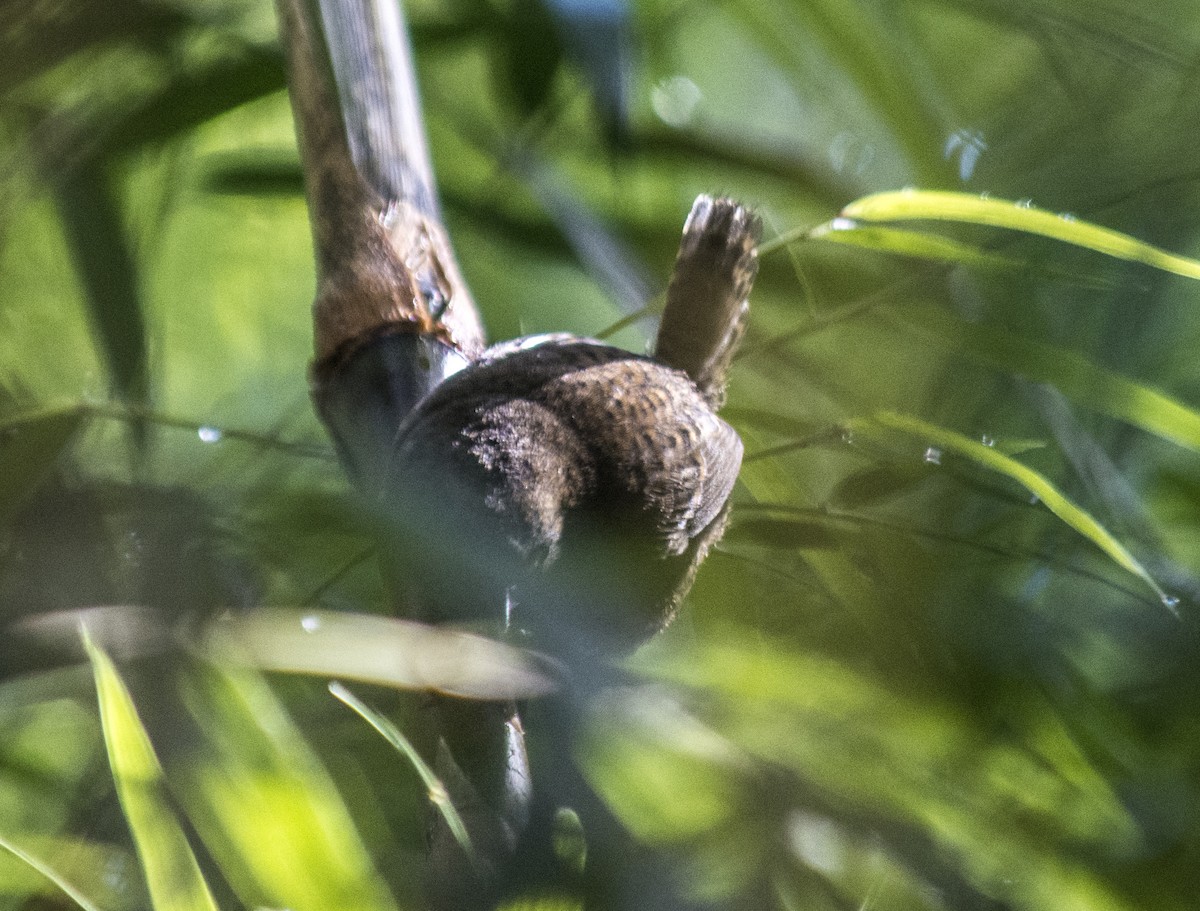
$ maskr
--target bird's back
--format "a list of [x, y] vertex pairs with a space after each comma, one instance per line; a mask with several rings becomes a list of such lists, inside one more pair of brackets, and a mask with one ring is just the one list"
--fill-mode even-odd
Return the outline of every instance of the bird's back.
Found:
[[[406, 492], [394, 506], [426, 533], [456, 569], [451, 572], [497, 602], [514, 604], [519, 624], [541, 632], [551, 624], [628, 647], [667, 623], [698, 561], [723, 524], [725, 506], [740, 467], [742, 446], [734, 430], [717, 416], [690, 377], [657, 361], [592, 341], [556, 339], [479, 364], [453, 376], [417, 407], [398, 435], [391, 471], [392, 489]], [[446, 595], [472, 617], [475, 595], [455, 585]]]

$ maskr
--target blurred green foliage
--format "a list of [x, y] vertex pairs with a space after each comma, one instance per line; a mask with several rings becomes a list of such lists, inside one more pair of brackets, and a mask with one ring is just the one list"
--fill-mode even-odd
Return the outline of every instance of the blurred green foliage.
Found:
[[[566, 745], [637, 839], [662, 851], [665, 873], [640, 906], [669, 908], [672, 889], [699, 907], [806, 909], [1191, 909], [1200, 856], [1200, 454], [1191, 425], [1200, 406], [1200, 284], [1043, 237], [982, 225], [900, 223], [875, 236], [810, 236], [855, 198], [905, 187], [987, 194], [1110, 228], [1181, 256], [1200, 256], [1200, 188], [1193, 159], [1200, 109], [1200, 12], [1190, 0], [905, 0], [642, 0], [634, 5], [628, 125], [614, 132], [611, 100], [593, 99], [591, 77], [545, 41], [546, 12], [519, 0], [425, 0], [409, 3], [428, 124], [451, 232], [494, 339], [550, 329], [595, 334], [658, 298], [693, 196], [719, 190], [758, 206], [771, 236], [797, 232], [765, 256], [727, 413], [748, 444], [732, 530], [704, 567], [683, 617], [632, 661], [638, 685], [601, 696], [581, 742]], [[116, 618], [107, 637], [175, 796], [163, 812], [178, 815], [219, 907], [330, 907], [354, 893], [373, 906], [415, 907], [429, 796], [411, 765], [313, 680], [255, 678], [161, 648], [198, 618], [264, 605], [376, 612], [384, 607], [368, 529], [307, 402], [312, 256], [271, 5], [267, 0], [2, 0], [0, 17], [0, 907], [73, 907], [54, 877], [103, 909], [147, 906], [146, 878], [108, 766], [94, 689], [66, 611], [117, 605], [151, 609]], [[971, 439], [1017, 462], [1081, 509], [1171, 596], [1169, 605], [1005, 471], [971, 455]], [[371, 696], [407, 734], [418, 699], [374, 690]], [[931, 434], [864, 432], [885, 411]], [[653, 326], [652, 313], [613, 338], [640, 351]], [[323, 854], [339, 856], [337, 877], [304, 879]]]

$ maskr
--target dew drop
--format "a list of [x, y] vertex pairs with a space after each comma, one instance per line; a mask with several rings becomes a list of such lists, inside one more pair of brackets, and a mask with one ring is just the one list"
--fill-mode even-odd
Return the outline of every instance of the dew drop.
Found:
[[220, 441], [223, 437], [223, 433], [219, 428], [206, 425], [200, 427], [197, 432], [199, 439], [205, 443], [215, 443]]
[[984, 433], [981, 437], [980, 441], [982, 445], [989, 448], [993, 448], [995, 445], [995, 439], [988, 435]]
[[1041, 501], [1039, 496], [1035, 493], [1031, 495], [1029, 501], [1030, 505], [1038, 505]]
[[924, 453], [924, 461], [934, 465], [941, 465], [942, 451], [939, 447], [929, 446]]
[[841, 430], [840, 437], [843, 444], [849, 445], [853, 445], [855, 441], [853, 430], [849, 428], [845, 428]]
[[314, 632], [321, 627], [321, 623], [320, 618], [314, 615], [305, 615], [300, 622], [302, 628], [307, 632]]
[[1025, 210], [1031, 209], [1033, 206], [1033, 200], [1029, 198], [1025, 198], [1018, 200], [1015, 204], [1017, 208]]
[[1161, 597], [1161, 600], [1164, 606], [1174, 614], [1178, 615], [1178, 611], [1177, 609], [1180, 602], [1180, 598], [1173, 595], [1164, 593]]
[[1064, 212], [1059, 214], [1059, 219], [1068, 223], [1074, 223], [1078, 221], [1077, 217], [1074, 213]]

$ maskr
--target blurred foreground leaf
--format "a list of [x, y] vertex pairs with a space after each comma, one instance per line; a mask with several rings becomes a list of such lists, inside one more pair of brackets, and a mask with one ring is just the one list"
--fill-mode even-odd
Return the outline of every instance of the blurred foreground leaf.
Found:
[[213, 628], [215, 646], [233, 646], [232, 657], [249, 661], [259, 669], [356, 680], [405, 689], [426, 690], [471, 698], [504, 700], [545, 695], [556, 688], [548, 663], [539, 667], [533, 654], [477, 634], [382, 616], [311, 610], [299, 611], [273, 608], [221, 620]]
[[724, 877], [779, 880], [786, 867], [811, 864], [810, 874], [838, 882], [879, 883], [880, 871], [896, 861], [946, 893], [961, 895], [963, 908], [988, 897], [1014, 908], [1130, 909], [1137, 907], [1088, 867], [1096, 856], [1121, 856], [1140, 842], [1137, 823], [1052, 710], [1041, 701], [1024, 699], [1009, 732], [995, 732], [948, 699], [903, 692], [888, 682], [825, 658], [759, 638], [752, 643], [727, 640], [674, 656], [659, 656], [644, 668], [656, 678], [685, 686], [690, 696], [619, 696], [598, 706], [592, 721], [600, 757], [626, 749], [630, 740], [653, 750], [654, 761], [626, 768], [608, 761], [590, 767], [608, 797], [641, 808], [634, 820], [674, 814], [684, 795], [718, 793], [711, 785], [725, 782], [715, 816], [692, 829], [668, 825], [641, 833], [651, 839], [690, 837], [710, 845], [709, 858], [725, 857], [696, 873], [697, 880]]
[[1079, 405], [1125, 422], [1200, 453], [1200, 411], [1148, 385], [1107, 370], [1067, 347], [1048, 344], [992, 326], [967, 322], [945, 312], [915, 302], [897, 311], [892, 318], [897, 324], [975, 360], [1034, 381], [1052, 384]]
[[204, 664], [193, 664], [180, 679], [182, 698], [203, 736], [200, 744], [179, 756], [169, 769], [176, 796], [237, 893], [247, 905], [310, 911], [352, 907], [361, 911], [394, 911], [395, 904], [384, 886], [331, 777], [264, 681], [250, 672], [235, 673]]
[[27, 850], [0, 836], [0, 848], [9, 852], [51, 882], [85, 911], [99, 911], [98, 907], [90, 901], [86, 895], [72, 884], [66, 876], [49, 863]]
[[216, 911], [216, 905], [185, 835], [171, 809], [163, 772], [129, 694], [116, 669], [105, 653], [92, 644], [84, 631], [84, 641], [93, 667], [108, 754], [121, 805], [133, 837], [146, 879], [152, 903], [156, 911]]

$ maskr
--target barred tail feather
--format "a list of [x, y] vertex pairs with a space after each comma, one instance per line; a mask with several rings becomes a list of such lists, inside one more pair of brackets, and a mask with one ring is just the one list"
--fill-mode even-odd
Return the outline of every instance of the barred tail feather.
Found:
[[761, 220], [747, 208], [730, 199], [699, 195], [686, 222], [665, 305], [654, 354], [659, 361], [688, 373], [710, 405], [717, 409], [723, 402], [729, 367], [745, 327], [750, 290], [757, 272], [756, 245], [761, 235]]

